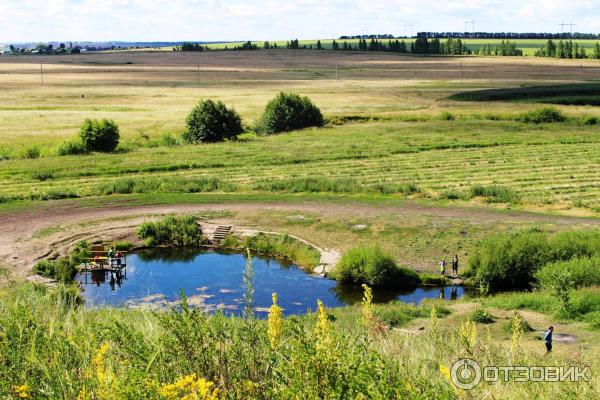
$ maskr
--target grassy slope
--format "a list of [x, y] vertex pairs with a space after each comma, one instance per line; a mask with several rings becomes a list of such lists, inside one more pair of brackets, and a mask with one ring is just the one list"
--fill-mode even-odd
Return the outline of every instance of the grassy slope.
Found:
[[[418, 308], [400, 303], [374, 307], [375, 316], [382, 323], [369, 333], [361, 325], [361, 307], [350, 307], [331, 311], [330, 328], [315, 336], [315, 314], [288, 319], [282, 325], [280, 346], [274, 351], [269, 344], [266, 323], [188, 314], [114, 310], [74, 310], [64, 306], [64, 293], [28, 284], [12, 284], [0, 292], [0, 317], [4, 340], [0, 342], [0, 395], [9, 396], [25, 391], [33, 398], [55, 397], [70, 398], [157, 398], [159, 388], [193, 372], [214, 382], [226, 398], [276, 398], [296, 396], [302, 398], [316, 396], [337, 397], [344, 392], [354, 398], [359, 391], [368, 397], [431, 397], [458, 398], [465, 394], [454, 390], [439, 366], [450, 367], [453, 362], [462, 357], [474, 358], [484, 365], [570, 365], [598, 367], [597, 346], [591, 346], [598, 338], [597, 332], [583, 330], [580, 324], [557, 324], [557, 333], [577, 333], [578, 343], [569, 345], [556, 344], [553, 355], [545, 356], [538, 332], [525, 332], [517, 347], [512, 347], [509, 314], [489, 308], [498, 321], [488, 326], [475, 325], [471, 334], [461, 334], [459, 328], [470, 315], [475, 306], [467, 302], [456, 303], [448, 309], [434, 301]], [[589, 383], [513, 383], [481, 384], [469, 395], [511, 399], [555, 397], [569, 399], [590, 397], [598, 391], [598, 380], [594, 379]], [[521, 312], [527, 324], [539, 329], [549, 323], [548, 317], [538, 313]], [[440, 312], [435, 319], [428, 318], [432, 305]]]

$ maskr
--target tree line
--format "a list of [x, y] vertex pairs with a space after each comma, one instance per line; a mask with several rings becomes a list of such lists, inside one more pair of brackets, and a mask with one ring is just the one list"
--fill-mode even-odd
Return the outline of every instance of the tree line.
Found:
[[[408, 44], [404, 40], [394, 39], [382, 40], [374, 37], [368, 40], [364, 37], [356, 42], [350, 42], [346, 40], [339, 42], [335, 38], [327, 49], [335, 51], [369, 51], [441, 55], [463, 55], [474, 54], [504, 56], [518, 56], [523, 55], [522, 50], [518, 49], [516, 42], [504, 41], [497, 45], [485, 44], [481, 49], [470, 50], [460, 38], [451, 38], [442, 41], [438, 38], [429, 39], [421, 37]], [[286, 42], [285, 46], [265, 41], [262, 46], [249, 41], [231, 48], [225, 47], [221, 50], [252, 50], [285, 48], [292, 49], [322, 50], [326, 48], [320, 40], [313, 44], [301, 44], [297, 38]], [[214, 49], [195, 43], [186, 43], [173, 50], [186, 51], [213, 51]]]
[[556, 43], [550, 39], [534, 53], [536, 57], [548, 57], [576, 59], [582, 59], [587, 58], [600, 59], [600, 46], [599, 42], [596, 42], [591, 54], [588, 54], [584, 46], [574, 42], [571, 40], [566, 41], [560, 40]]
[[510, 32], [418, 32], [416, 37], [429, 38], [459, 38], [482, 39], [566, 39], [600, 39], [600, 34], [588, 33], [551, 33], [529, 32], [524, 33]]

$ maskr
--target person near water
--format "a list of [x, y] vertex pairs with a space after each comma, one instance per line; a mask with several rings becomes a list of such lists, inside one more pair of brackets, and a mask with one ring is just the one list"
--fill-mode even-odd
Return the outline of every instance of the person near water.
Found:
[[108, 264], [111, 265], [112, 265], [113, 249], [114, 248], [110, 247], [107, 254], [108, 258]]
[[439, 264], [440, 268], [440, 273], [441, 275], [445, 275], [446, 260], [442, 259]]
[[454, 276], [458, 276], [458, 257], [456, 254], [452, 260], [452, 266], [453, 274]]
[[545, 334], [544, 339], [546, 348], [548, 353], [552, 351], [552, 340], [553, 330], [553, 326], [550, 326]]

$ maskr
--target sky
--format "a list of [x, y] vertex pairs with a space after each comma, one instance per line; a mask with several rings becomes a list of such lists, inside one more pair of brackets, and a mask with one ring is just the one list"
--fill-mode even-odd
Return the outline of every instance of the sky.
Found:
[[465, 20], [475, 21], [475, 31], [550, 32], [561, 32], [560, 23], [575, 23], [574, 31], [600, 33], [600, 0], [466, 0], [462, 1], [450, 0], [281, 0], [247, 1], [186, 0], [0, 0], [0, 43], [59, 41], [183, 41], [273, 40], [331, 38], [342, 35], [388, 33], [401, 35], [423, 31], [465, 31]]

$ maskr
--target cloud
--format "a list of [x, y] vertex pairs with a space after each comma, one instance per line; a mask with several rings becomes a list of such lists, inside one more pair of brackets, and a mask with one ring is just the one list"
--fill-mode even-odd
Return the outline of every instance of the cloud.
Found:
[[427, 2], [420, 0], [356, 0], [352, 1], [330, 0], [245, 1], [239, 0], [177, 0], [163, 1], [139, 0], [0, 0], [0, 42], [90, 40], [172, 41], [179, 40], [250, 40], [331, 37], [344, 34], [383, 33], [402, 34], [408, 31], [403, 25], [412, 24], [414, 31], [462, 31], [466, 20], [475, 20], [475, 29], [481, 31], [534, 31], [555, 32], [560, 31], [559, 23], [573, 21], [577, 32], [600, 32], [600, 1], [523, 0], [431, 0]]

